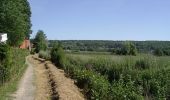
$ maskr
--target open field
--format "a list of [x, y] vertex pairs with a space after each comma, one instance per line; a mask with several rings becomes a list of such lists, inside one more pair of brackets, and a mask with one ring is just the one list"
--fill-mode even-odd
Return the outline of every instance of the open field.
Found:
[[76, 80], [78, 86], [84, 90], [84, 94], [86, 95], [88, 99], [92, 99], [109, 100], [116, 99], [123, 100], [128, 99], [132, 100], [155, 99], [170, 99], [169, 97], [170, 93], [169, 91], [170, 71], [170, 60], [169, 62], [170, 57], [166, 56], [160, 56], [162, 57], [155, 56], [148, 54], [143, 54], [136, 56], [119, 56], [115, 55], [97, 54], [72, 54], [70, 53], [65, 56], [67, 56], [67, 60], [64, 67], [65, 71], [69, 74], [69, 76]]

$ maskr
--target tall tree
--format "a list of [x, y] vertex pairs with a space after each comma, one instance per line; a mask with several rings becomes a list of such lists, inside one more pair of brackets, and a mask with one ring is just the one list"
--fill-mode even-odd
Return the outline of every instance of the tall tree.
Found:
[[36, 35], [34, 40], [35, 50], [37, 53], [41, 50], [46, 50], [47, 48], [47, 41], [46, 36], [42, 30], [39, 30]]
[[12, 46], [19, 46], [21, 44], [25, 37], [29, 37], [29, 32], [31, 27], [31, 23], [30, 19], [31, 15], [30, 6], [27, 0], [0, 0], [0, 33], [8, 33], [8, 43]]
[[136, 46], [132, 43], [130, 43], [130, 48], [129, 55], [135, 55], [133, 56], [137, 55], [137, 51]]

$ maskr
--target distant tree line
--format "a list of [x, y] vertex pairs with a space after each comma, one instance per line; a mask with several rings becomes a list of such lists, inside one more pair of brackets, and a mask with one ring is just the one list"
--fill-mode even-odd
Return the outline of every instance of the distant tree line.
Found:
[[161, 56], [170, 56], [170, 48], [158, 48], [154, 50], [154, 55]]
[[[170, 41], [112, 41], [94, 40], [63, 40], [59, 41], [53, 40], [49, 40], [49, 47], [53, 47], [52, 46], [55, 42], [59, 42], [63, 44], [64, 50], [71, 51], [87, 51], [104, 52], [112, 52], [112, 53], [124, 55], [124, 54], [129, 55], [133, 55], [126, 52], [128, 52], [132, 53], [138, 51], [140, 53], [151, 53], [156, 55], [157, 54], [156, 52], [160, 51], [160, 53], [162, 52], [163, 54], [161, 55], [169, 55], [170, 49]], [[129, 45], [131, 46], [125, 46], [126, 42], [127, 42], [131, 43]], [[130, 51], [130, 47], [135, 49]], [[160, 49], [161, 47], [161, 50], [157, 50]]]

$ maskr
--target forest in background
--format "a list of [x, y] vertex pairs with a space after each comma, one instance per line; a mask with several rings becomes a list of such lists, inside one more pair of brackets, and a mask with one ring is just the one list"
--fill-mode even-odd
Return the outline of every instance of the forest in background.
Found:
[[157, 52], [162, 54], [159, 55], [170, 55], [170, 41], [113, 41], [97, 40], [59, 40], [61, 41], [55, 40], [50, 40], [48, 41], [49, 47], [52, 47], [53, 44], [57, 42], [61, 43], [63, 46], [64, 50], [68, 51], [72, 51], [76, 52], [81, 51], [87, 51], [104, 52], [112, 52], [116, 49], [118, 48], [122, 48], [126, 42], [129, 42], [135, 45], [136, 48], [139, 53], [152, 53]]

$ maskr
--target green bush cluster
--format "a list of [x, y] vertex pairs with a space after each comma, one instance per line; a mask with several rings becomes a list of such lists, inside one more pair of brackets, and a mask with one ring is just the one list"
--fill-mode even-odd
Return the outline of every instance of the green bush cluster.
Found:
[[32, 48], [30, 52], [30, 54], [34, 55], [36, 53], [34, 48]]
[[9, 71], [11, 64], [11, 58], [12, 60], [11, 55], [11, 50], [9, 46], [4, 44], [3, 44], [1, 45], [0, 46], [0, 84], [1, 84], [8, 80], [10, 76], [9, 73], [10, 73], [10, 69]]
[[17, 79], [22, 73], [25, 68], [25, 57], [30, 53], [26, 50], [19, 49], [15, 48], [12, 48], [7, 45], [0, 45], [0, 85], [4, 84], [5, 82], [9, 82], [8, 81]]
[[78, 64], [78, 61], [77, 63], [72, 59], [68, 58], [66, 59], [71, 59], [66, 61], [68, 62], [63, 65], [65, 65], [64, 68], [65, 72], [71, 77], [76, 80], [76, 82], [77, 86], [81, 88], [82, 90], [83, 88], [83, 93], [85, 94], [87, 99], [94, 100], [107, 100], [105, 99], [109, 100], [109, 96], [108, 95], [110, 90], [109, 89], [110, 84], [106, 79], [106, 78], [101, 75], [89, 70], [85, 70], [87, 69], [83, 66]]
[[65, 61], [65, 56], [64, 51], [60, 45], [55, 45], [52, 49], [50, 54], [51, 56], [51, 60], [56, 66], [57, 64], [57, 66], [62, 68], [64, 65], [63, 65]]
[[39, 53], [39, 57], [47, 60], [51, 59], [50, 52], [51, 51], [42, 51], [42, 49]]
[[131, 43], [126, 43], [122, 45], [123, 46], [112, 50], [112, 54], [123, 55], [132, 55], [136, 56], [137, 54], [137, 50], [135, 45]]
[[160, 56], [170, 56], [170, 48], [166, 48], [162, 49], [160, 48], [156, 48], [158, 49], [155, 49], [153, 53], [155, 54], [153, 55]]

